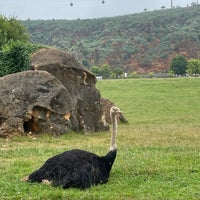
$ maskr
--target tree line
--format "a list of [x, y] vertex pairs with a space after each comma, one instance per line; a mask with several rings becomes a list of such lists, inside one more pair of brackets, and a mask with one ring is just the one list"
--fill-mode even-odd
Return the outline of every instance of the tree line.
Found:
[[[44, 47], [44, 45], [36, 44], [31, 43], [28, 32], [25, 28], [19, 21], [14, 18], [9, 19], [3, 16], [0, 16], [0, 76], [4, 76], [4, 75], [18, 72], [23, 71], [29, 69], [30, 59], [30, 55], [36, 50], [40, 48]], [[200, 75], [200, 59], [191, 59], [187, 60], [183, 55], [177, 55], [171, 60], [169, 72], [178, 75], [183, 75], [187, 74], [192, 75]], [[123, 67], [112, 68], [109, 64], [104, 64], [100, 66], [88, 66], [89, 70], [97, 76], [100, 76], [105, 79], [108, 78], [119, 78], [123, 77], [126, 73], [123, 69]], [[153, 71], [150, 75], [152, 77], [153, 75]], [[132, 73], [134, 77], [134, 70]]]
[[[193, 76], [199, 76], [200, 74], [200, 59], [191, 59], [187, 60], [185, 56], [181, 55], [176, 55], [172, 60], [170, 64], [170, 68], [168, 72], [169, 76], [188, 76], [186, 75]], [[88, 69], [97, 76], [99, 76], [103, 78], [103, 79], [114, 78], [126, 78], [126, 72], [121, 69], [123, 68], [116, 68], [112, 69], [108, 64], [105, 64], [101, 66], [92, 66]], [[133, 71], [128, 77], [130, 77], [134, 78], [138, 77], [137, 73]], [[154, 76], [154, 72], [150, 72], [148, 75], [148, 77], [152, 78]], [[140, 77], [144, 77], [146, 76], [142, 76]]]
[[189, 75], [193, 75], [195, 76], [200, 74], [200, 60], [198, 59], [191, 59], [187, 60], [183, 55], [176, 55], [172, 60], [170, 66], [170, 70], [173, 74], [178, 75], [184, 75], [188, 74]]

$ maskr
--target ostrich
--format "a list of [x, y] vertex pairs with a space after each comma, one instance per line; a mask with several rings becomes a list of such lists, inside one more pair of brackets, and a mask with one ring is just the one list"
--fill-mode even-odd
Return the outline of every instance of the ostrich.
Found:
[[65, 189], [66, 188], [73, 187], [77, 188], [84, 189], [88, 188], [94, 185], [106, 183], [108, 180], [110, 171], [115, 160], [117, 151], [116, 150], [116, 145], [117, 123], [117, 114], [121, 113], [120, 109], [115, 106], [111, 106], [110, 113], [112, 120], [112, 125], [113, 123], [112, 130], [111, 138], [110, 151], [104, 156], [99, 156], [89, 152], [83, 150], [75, 149], [56, 155], [48, 159], [41, 168], [31, 173], [28, 177], [24, 178], [24, 181], [37, 182], [50, 183], [54, 186], [59, 186]]

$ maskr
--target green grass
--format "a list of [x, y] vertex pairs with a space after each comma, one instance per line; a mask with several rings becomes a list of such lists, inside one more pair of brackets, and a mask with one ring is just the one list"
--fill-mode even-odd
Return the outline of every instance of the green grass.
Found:
[[19, 180], [39, 167], [48, 158], [58, 153], [74, 148], [81, 148], [102, 155], [106, 154], [109, 148], [109, 141], [110, 137], [109, 132], [97, 133], [88, 135], [71, 133], [59, 137], [55, 137], [44, 134], [33, 137], [28, 136], [14, 137], [12, 140], [0, 139], [0, 194], [2, 200], [9, 199], [61, 199], [65, 200], [70, 199], [100, 199], [121, 200], [125, 199], [144, 200], [196, 200], [200, 199], [200, 135], [200, 91], [199, 87], [200, 83], [200, 78], [195, 78], [182, 79], [138, 79], [116, 80], [104, 80], [98, 82], [97, 87], [101, 92], [102, 96], [107, 97], [123, 110], [129, 122], [127, 125], [120, 124], [117, 141], [118, 151], [117, 159], [112, 169], [109, 181], [107, 184], [96, 186], [86, 190], [72, 189], [65, 190], [41, 184], [23, 182]]

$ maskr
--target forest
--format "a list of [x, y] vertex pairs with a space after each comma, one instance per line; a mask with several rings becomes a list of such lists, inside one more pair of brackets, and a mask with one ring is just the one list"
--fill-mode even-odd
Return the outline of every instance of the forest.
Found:
[[125, 72], [130, 73], [136, 72], [137, 73], [158, 73], [168, 72], [172, 59], [177, 55], [181, 55], [186, 57], [186, 59], [200, 59], [200, 5], [182, 8], [166, 9], [151, 11], [145, 11], [142, 13], [115, 17], [81, 20], [83, 19], [71, 20], [26, 20], [21, 22], [27, 29], [30, 35], [32, 43], [49, 45], [64, 50], [69, 51], [77, 57], [86, 67], [103, 66], [107, 65], [114, 69], [121, 69]]

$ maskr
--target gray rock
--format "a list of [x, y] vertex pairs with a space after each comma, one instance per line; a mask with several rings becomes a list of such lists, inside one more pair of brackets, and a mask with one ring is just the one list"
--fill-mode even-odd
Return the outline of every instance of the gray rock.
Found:
[[46, 70], [62, 82], [62, 83], [69, 92], [69, 93], [72, 98], [75, 105], [73, 110], [72, 110], [70, 119], [72, 124], [72, 130], [76, 131], [91, 132], [103, 130], [108, 130], [109, 128], [108, 126], [103, 124], [101, 120], [102, 116], [102, 107], [100, 101], [100, 92], [96, 89], [95, 85], [97, 81], [95, 75], [91, 73], [88, 69], [81, 65], [74, 56], [64, 51], [53, 48], [47, 49], [41, 49], [37, 51], [32, 55], [31, 62], [31, 68], [34, 70]]
[[70, 131], [83, 132], [91, 132], [103, 130], [108, 130], [109, 126], [103, 123], [102, 118], [102, 106], [100, 102], [100, 94], [95, 86], [97, 78], [84, 67], [72, 56], [63, 51], [55, 49], [42, 49], [37, 51], [32, 55], [31, 62], [31, 70], [5, 76], [0, 78], [0, 136], [6, 136], [31, 132], [36, 133], [50, 133], [57, 135], [67, 133]]
[[49, 73], [45, 71], [27, 71], [4, 76], [0, 78], [0, 86], [1, 84], [0, 93], [0, 136], [4, 136], [18, 134], [22, 134], [25, 132], [38, 132], [47, 133], [52, 132], [55, 134], [60, 134], [68, 132], [71, 130], [71, 123], [69, 119], [71, 111], [74, 109], [74, 102], [66, 88], [62, 84], [62, 83]]

